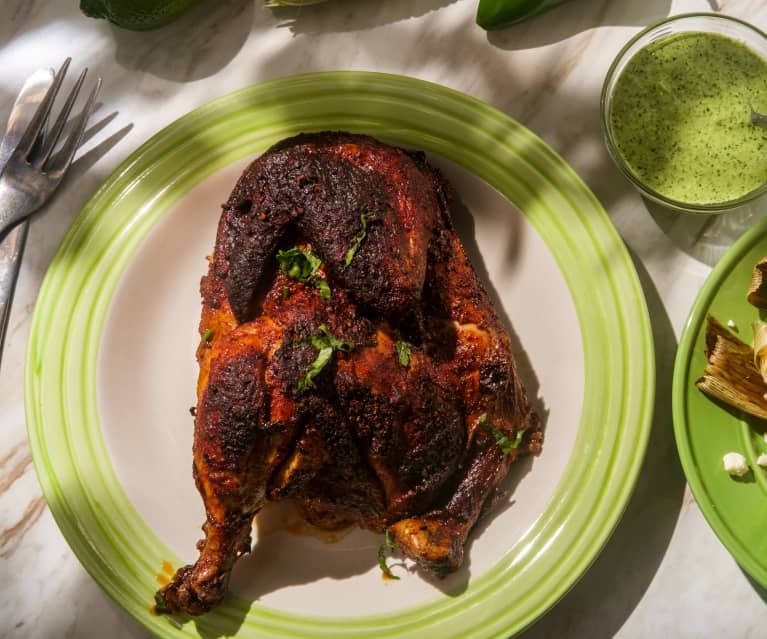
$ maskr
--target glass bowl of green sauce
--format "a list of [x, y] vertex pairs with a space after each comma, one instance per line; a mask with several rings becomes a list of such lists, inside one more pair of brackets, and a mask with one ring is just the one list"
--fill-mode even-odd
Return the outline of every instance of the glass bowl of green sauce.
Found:
[[751, 122], [751, 108], [767, 114], [767, 35], [752, 25], [731, 17], [709, 12], [674, 16], [646, 28], [629, 41], [612, 64], [605, 79], [601, 100], [602, 126], [608, 151], [618, 167], [643, 195], [669, 208], [694, 213], [715, 213], [737, 207], [767, 193], [767, 126]]

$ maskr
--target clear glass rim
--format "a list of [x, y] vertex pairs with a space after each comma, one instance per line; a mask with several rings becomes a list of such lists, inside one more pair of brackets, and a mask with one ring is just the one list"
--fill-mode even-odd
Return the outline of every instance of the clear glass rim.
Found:
[[692, 213], [717, 213], [732, 209], [745, 204], [767, 193], [767, 180], [760, 186], [736, 199], [713, 203], [705, 203], [687, 202], [667, 197], [646, 185], [634, 174], [620, 155], [609, 125], [609, 115], [607, 107], [608, 91], [616, 71], [634, 45], [647, 34], [665, 25], [692, 18], [709, 18], [717, 21], [733, 23], [752, 31], [767, 43], [767, 34], [752, 24], [738, 18], [723, 14], [708, 12], [694, 12], [670, 16], [647, 26], [632, 37], [621, 49], [611, 63], [603, 83], [600, 101], [600, 115], [602, 132], [608, 152], [614, 163], [625, 177], [643, 194], [658, 203], [670, 208]]

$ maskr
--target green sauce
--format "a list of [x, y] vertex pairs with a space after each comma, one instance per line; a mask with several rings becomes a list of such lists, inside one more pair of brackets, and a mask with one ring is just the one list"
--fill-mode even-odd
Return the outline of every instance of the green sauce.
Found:
[[758, 111], [767, 112], [767, 61], [742, 44], [724, 36], [699, 32], [688, 32], [662, 38], [641, 49], [629, 62], [615, 84], [610, 117], [616, 147], [632, 171], [642, 183], [667, 198], [687, 203], [706, 204], [726, 202], [743, 196], [767, 182], [767, 126], [750, 124], [749, 102]]

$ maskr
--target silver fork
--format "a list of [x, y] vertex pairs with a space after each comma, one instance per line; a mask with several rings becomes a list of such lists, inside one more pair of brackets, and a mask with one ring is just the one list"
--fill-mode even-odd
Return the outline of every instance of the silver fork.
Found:
[[84, 81], [87, 69], [83, 70], [69, 94], [56, 120], [46, 136], [40, 151], [33, 154], [62, 83], [71, 59], [67, 58], [55, 76], [52, 84], [7, 163], [0, 179], [0, 238], [15, 224], [26, 218], [44, 204], [59, 185], [70, 165], [79, 145], [101, 84], [99, 77], [81, 113], [75, 118], [71, 131], [63, 142], [59, 151], [54, 156], [53, 152], [62, 134], [70, 113]]
[[[53, 80], [54, 72], [50, 69], [38, 69], [24, 84], [11, 110], [5, 132], [0, 143], [0, 173], [2, 171]], [[23, 220], [0, 239], [0, 355], [2, 352], [9, 319], [11, 306], [27, 236], [29, 224], [29, 220]]]
[[[9, 144], [16, 149], [9, 156], [4, 168], [0, 168], [0, 207], [20, 205], [26, 207], [19, 223], [10, 222], [4, 231], [0, 231], [0, 264], [4, 269], [0, 278], [0, 358], [3, 349], [14, 289], [28, 228], [28, 216], [43, 204], [56, 188], [65, 174], [80, 143], [101, 82], [99, 78], [78, 120], [54, 161], [51, 160], [52, 153], [81, 87], [87, 70], [84, 70], [71, 92], [52, 130], [44, 135], [47, 119], [70, 62], [68, 58], [52, 81], [47, 82], [50, 86], [21, 136], [12, 135]], [[43, 195], [32, 197], [24, 195], [24, 189], [34, 188], [39, 184]], [[35, 172], [43, 175], [35, 180]], [[0, 208], [0, 213], [6, 212], [7, 208]]]

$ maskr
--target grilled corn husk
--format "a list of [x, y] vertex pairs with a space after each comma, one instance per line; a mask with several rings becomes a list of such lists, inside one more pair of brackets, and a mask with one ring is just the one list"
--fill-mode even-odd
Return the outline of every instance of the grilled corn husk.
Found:
[[753, 344], [754, 358], [754, 364], [763, 379], [767, 384], [767, 323], [760, 321], [756, 321], [752, 323], [752, 328], [754, 336]]
[[707, 318], [707, 326], [705, 340], [708, 363], [701, 378], [696, 381], [696, 386], [707, 395], [735, 408], [763, 419], [767, 419], [767, 385], [754, 362], [754, 349], [742, 341], [709, 314]]
[[764, 257], [756, 264], [752, 272], [752, 279], [747, 294], [747, 300], [754, 306], [761, 309], [767, 309], [767, 257]]

